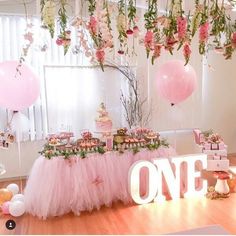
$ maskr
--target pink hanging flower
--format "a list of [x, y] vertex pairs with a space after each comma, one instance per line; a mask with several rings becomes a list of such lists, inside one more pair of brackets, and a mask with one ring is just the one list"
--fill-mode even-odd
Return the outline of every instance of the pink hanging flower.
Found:
[[183, 49], [183, 54], [185, 58], [186, 62], [186, 65], [188, 63], [191, 53], [192, 52], [190, 47], [189, 43], [185, 43]]
[[171, 51], [174, 49], [174, 45], [178, 42], [173, 36], [171, 37], [167, 37], [166, 40], [165, 49]]
[[209, 35], [208, 34], [209, 26], [209, 22], [207, 22], [205, 23], [201, 25], [200, 24], [199, 35], [199, 40], [201, 43], [205, 43], [207, 40]]
[[236, 47], [236, 32], [233, 32], [231, 38], [232, 46], [235, 47]]
[[63, 39], [61, 38], [57, 38], [56, 43], [59, 47], [60, 46], [63, 44]]
[[183, 40], [185, 38], [187, 30], [187, 19], [182, 17], [178, 17], [177, 21], [177, 25], [178, 35], [179, 40]]
[[157, 44], [154, 46], [154, 50], [153, 57], [155, 58], [160, 57], [161, 53], [162, 44], [161, 46], [161, 44]]
[[134, 37], [138, 37], [139, 35], [139, 30], [138, 26], [134, 26], [133, 29]]
[[91, 16], [89, 22], [88, 27], [90, 31], [94, 34], [96, 34], [97, 30], [97, 21], [95, 17], [93, 16]]
[[33, 33], [29, 32], [24, 35], [24, 39], [29, 41], [32, 45], [33, 41]]
[[124, 53], [124, 51], [120, 49], [119, 51], [118, 49], [118, 54], [123, 55]]
[[132, 35], [134, 33], [132, 29], [128, 29], [126, 32], [127, 35]]
[[103, 63], [105, 59], [105, 53], [103, 49], [98, 49], [96, 52], [96, 56], [97, 60], [101, 63]]
[[151, 50], [153, 45], [153, 43], [154, 35], [152, 31], [148, 30], [146, 33], [144, 40], [145, 46], [147, 49]]

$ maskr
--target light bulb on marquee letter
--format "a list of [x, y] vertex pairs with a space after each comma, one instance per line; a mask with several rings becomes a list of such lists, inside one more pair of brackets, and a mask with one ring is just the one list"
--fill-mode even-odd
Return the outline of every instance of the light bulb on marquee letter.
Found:
[[[158, 176], [156, 167], [151, 162], [147, 161], [136, 161], [131, 167], [129, 171], [129, 188], [132, 199], [138, 204], [145, 204], [151, 202], [155, 197], [157, 193], [157, 184]], [[147, 182], [147, 192], [145, 196], [141, 197], [140, 194], [140, 173], [142, 168], [148, 168], [149, 174], [148, 173], [149, 178]]]

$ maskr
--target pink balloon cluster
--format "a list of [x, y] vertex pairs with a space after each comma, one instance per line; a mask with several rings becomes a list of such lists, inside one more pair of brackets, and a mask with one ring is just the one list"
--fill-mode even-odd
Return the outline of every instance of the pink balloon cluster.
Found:
[[15, 111], [19, 111], [23, 109], [28, 107], [34, 103], [38, 97], [40, 92], [40, 88], [39, 79], [27, 65], [22, 64], [17, 73], [16, 69], [19, 63], [18, 61], [6, 61], [1, 63], [0, 64], [0, 107], [6, 108]]
[[168, 101], [173, 105], [181, 102], [188, 98], [193, 92], [196, 89], [197, 85], [197, 76], [195, 71], [192, 66], [188, 64], [186, 66], [184, 61], [176, 60], [170, 60], [161, 66], [157, 73], [157, 88], [159, 95]]

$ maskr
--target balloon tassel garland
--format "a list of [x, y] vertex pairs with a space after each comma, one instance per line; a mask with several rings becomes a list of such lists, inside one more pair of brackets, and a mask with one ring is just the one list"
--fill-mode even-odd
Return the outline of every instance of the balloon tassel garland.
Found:
[[12, 123], [12, 130], [16, 132], [16, 137], [18, 153], [18, 162], [20, 174], [20, 191], [22, 194], [22, 182], [21, 171], [22, 167], [21, 156], [21, 141], [23, 132], [28, 132], [29, 130], [29, 121], [27, 117], [21, 113], [17, 111], [15, 111], [13, 112]]

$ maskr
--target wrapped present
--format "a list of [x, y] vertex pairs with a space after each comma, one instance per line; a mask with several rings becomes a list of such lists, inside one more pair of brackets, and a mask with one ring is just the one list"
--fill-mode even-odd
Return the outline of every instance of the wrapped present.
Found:
[[221, 156], [215, 155], [213, 156], [213, 160], [221, 160]]
[[203, 146], [203, 150], [211, 150], [211, 143], [204, 143]]
[[195, 143], [200, 145], [201, 144], [205, 142], [205, 135], [200, 131], [202, 130], [196, 129], [193, 130], [195, 141]]
[[228, 171], [229, 167], [229, 160], [207, 160], [207, 171]]
[[222, 142], [216, 143], [210, 142], [207, 142], [203, 143], [203, 149], [206, 150], [224, 150], [226, 147], [224, 143]]
[[112, 135], [110, 136], [106, 136], [106, 149], [109, 150], [109, 151], [113, 149], [113, 136]]

